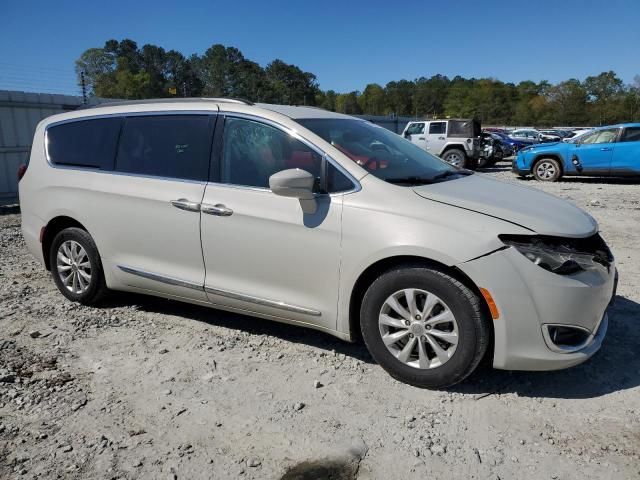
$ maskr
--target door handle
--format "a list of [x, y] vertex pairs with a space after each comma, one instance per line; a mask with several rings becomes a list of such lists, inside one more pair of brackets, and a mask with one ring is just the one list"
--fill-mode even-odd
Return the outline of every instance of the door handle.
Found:
[[440, 140], [445, 140], [445, 137], [441, 137], [443, 136], [437, 138]]
[[611, 151], [611, 148], [609, 147], [603, 147], [599, 150], [604, 151]]
[[180, 199], [170, 201], [171, 205], [179, 209], [187, 211], [196, 212], [200, 211], [200, 207], [201, 207], [200, 203], [190, 201], [181, 197]]
[[202, 213], [219, 216], [229, 216], [233, 214], [233, 210], [229, 208], [222, 204], [211, 205], [207, 204], [202, 204], [201, 209]]
[[425, 137], [418, 137], [419, 140], [425, 140]]

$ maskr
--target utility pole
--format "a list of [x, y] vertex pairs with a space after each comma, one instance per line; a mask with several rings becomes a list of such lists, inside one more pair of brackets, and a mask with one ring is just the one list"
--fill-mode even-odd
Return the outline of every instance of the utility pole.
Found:
[[81, 86], [82, 90], [83, 104], [86, 105], [87, 103], [86, 87], [85, 74], [84, 70], [82, 70], [81, 73]]

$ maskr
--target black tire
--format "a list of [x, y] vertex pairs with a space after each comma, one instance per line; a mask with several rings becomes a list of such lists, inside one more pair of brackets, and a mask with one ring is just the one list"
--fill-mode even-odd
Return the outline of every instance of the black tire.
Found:
[[442, 155], [442, 159], [448, 163], [461, 168], [469, 168], [469, 160], [466, 154], [463, 150], [453, 148], [448, 150]]
[[[74, 227], [63, 229], [58, 233], [53, 240], [49, 254], [51, 270], [54, 282], [62, 294], [69, 300], [80, 303], [84, 305], [96, 305], [107, 295], [108, 291], [104, 277], [103, 269], [101, 261], [96, 245], [89, 233], [82, 229]], [[61, 273], [58, 269], [58, 253], [62, 244], [69, 241], [79, 244], [86, 253], [87, 260], [89, 264], [90, 279], [86, 288], [81, 292], [72, 291], [62, 282]], [[74, 269], [78, 269], [77, 264]], [[84, 272], [88, 267], [84, 267]]]
[[493, 162], [491, 163], [494, 164], [503, 160], [505, 156], [503, 151], [501, 147], [497, 147], [494, 152], [493, 158], [489, 159]]
[[536, 180], [548, 182], [556, 182], [562, 177], [562, 168], [560, 162], [554, 158], [541, 158], [534, 163], [532, 170], [533, 175]]
[[[460, 382], [470, 375], [476, 368], [484, 356], [490, 342], [491, 332], [488, 315], [478, 296], [466, 286], [448, 273], [437, 269], [415, 266], [404, 266], [386, 272], [373, 282], [365, 294], [360, 313], [360, 321], [362, 336], [372, 356], [391, 376], [400, 381], [421, 388], [445, 388]], [[400, 290], [413, 288], [424, 290], [437, 296], [446, 304], [456, 319], [458, 330], [458, 341], [456, 349], [447, 361], [436, 367], [423, 369], [411, 366], [397, 359], [384, 344], [378, 321], [385, 301], [392, 295]]]

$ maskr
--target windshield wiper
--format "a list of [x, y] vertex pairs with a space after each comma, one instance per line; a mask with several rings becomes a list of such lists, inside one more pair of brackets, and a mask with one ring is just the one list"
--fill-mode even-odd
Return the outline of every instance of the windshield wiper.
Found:
[[387, 178], [386, 181], [390, 183], [405, 184], [419, 185], [424, 184], [428, 184], [433, 183], [433, 178], [427, 178], [415, 176], [406, 176], [408, 177]]
[[432, 180], [436, 181], [442, 179], [452, 176], [462, 175], [463, 176], [467, 176], [472, 174], [473, 172], [468, 171], [464, 170], [452, 171], [454, 170], [448, 170], [446, 171], [441, 173], [433, 177]]

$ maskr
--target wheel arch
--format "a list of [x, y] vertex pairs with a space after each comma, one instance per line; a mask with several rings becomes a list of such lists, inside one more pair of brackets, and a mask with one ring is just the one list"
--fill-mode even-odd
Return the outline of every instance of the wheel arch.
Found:
[[[373, 282], [381, 275], [390, 270], [405, 266], [410, 267], [420, 266], [438, 270], [450, 275], [467, 287], [478, 296], [485, 314], [491, 319], [489, 308], [479, 288], [471, 278], [461, 270], [454, 266], [450, 266], [438, 261], [429, 258], [412, 255], [397, 255], [378, 260], [367, 267], [358, 277], [351, 291], [349, 303], [349, 333], [352, 340], [360, 339], [360, 310], [365, 292]], [[494, 335], [492, 322], [489, 322], [491, 330], [491, 343], [486, 354], [493, 356], [493, 339]]]
[[87, 232], [88, 232], [87, 228], [78, 221], [71, 217], [65, 215], [61, 215], [51, 219], [44, 228], [44, 232], [42, 238], [42, 252], [45, 266], [47, 270], [51, 269], [49, 252], [55, 236], [61, 231], [67, 228], [74, 227], [79, 228]]
[[557, 161], [560, 167], [560, 176], [564, 175], [565, 171], [565, 167], [564, 162], [560, 155], [553, 153], [549, 154], [541, 153], [536, 156], [531, 163], [531, 171], [533, 172], [537, 164], [541, 161], [545, 159], [553, 159]]
[[460, 143], [456, 143], [454, 144], [449, 144], [445, 145], [445, 146], [441, 152], [440, 155], [444, 155], [446, 153], [450, 150], [454, 149], [459, 150], [461, 150], [465, 156], [467, 158], [467, 154], [466, 149], [464, 144]]

